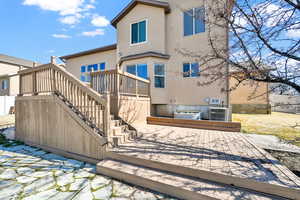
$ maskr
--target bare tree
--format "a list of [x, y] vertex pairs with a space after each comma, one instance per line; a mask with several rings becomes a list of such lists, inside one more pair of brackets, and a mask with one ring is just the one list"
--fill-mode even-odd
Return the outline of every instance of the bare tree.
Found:
[[[229, 76], [237, 80], [237, 86], [245, 80], [253, 80], [257, 82], [262, 82], [275, 83], [282, 86], [282, 84], [294, 89], [300, 94], [300, 0], [266, 0], [262, 1], [254, 0], [228, 0], [227, 5], [218, 6], [214, 6], [208, 9], [205, 20], [208, 27], [209, 41], [212, 50], [205, 55], [199, 55], [194, 52], [190, 52], [183, 50], [180, 52], [186, 55], [199, 58], [205, 67], [200, 70], [209, 77], [209, 80], [202, 83], [204, 85]], [[215, 33], [216, 28], [224, 31], [229, 30], [228, 45], [221, 45], [219, 44], [227, 40], [227, 36], [221, 37]], [[230, 66], [230, 71], [235, 73], [225, 72], [228, 65]], [[232, 7], [228, 6], [232, 2]]]

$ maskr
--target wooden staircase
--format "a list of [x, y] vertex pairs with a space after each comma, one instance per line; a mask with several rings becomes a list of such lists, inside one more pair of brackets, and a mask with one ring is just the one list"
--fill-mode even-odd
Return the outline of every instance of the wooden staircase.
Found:
[[113, 115], [111, 115], [111, 121], [112, 143], [112, 147], [116, 147], [120, 145], [120, 144], [124, 144], [131, 141], [135, 140], [137, 136], [137, 130], [135, 130], [129, 127], [123, 120], [119, 119]]

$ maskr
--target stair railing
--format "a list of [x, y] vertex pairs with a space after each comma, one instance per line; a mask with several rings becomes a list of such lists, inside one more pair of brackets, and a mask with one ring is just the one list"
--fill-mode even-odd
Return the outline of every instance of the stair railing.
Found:
[[123, 72], [119, 70], [111, 70], [107, 71], [91, 72], [91, 87], [96, 91], [101, 94], [108, 92], [112, 94], [129, 96], [144, 97], [150, 97], [150, 81], [136, 76], [126, 72]]
[[110, 110], [109, 95], [101, 95], [86, 85], [62, 67], [51, 63], [29, 69], [23, 70], [18, 73], [20, 77], [19, 96], [49, 95], [56, 95], [62, 100], [80, 117], [97, 133], [105, 137], [109, 136], [110, 132]]

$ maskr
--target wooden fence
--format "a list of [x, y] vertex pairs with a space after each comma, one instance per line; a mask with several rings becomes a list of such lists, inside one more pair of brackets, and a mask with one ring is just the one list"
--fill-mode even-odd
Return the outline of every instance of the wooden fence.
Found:
[[112, 94], [133, 96], [148, 97], [150, 96], [150, 81], [133, 75], [129, 73], [120, 71], [121, 70], [112, 70], [108, 71], [96, 72], [91, 73], [91, 87], [95, 90], [101, 94], [108, 92]]
[[109, 100], [107, 96], [102, 96], [90, 88], [85, 86], [84, 84], [71, 74], [61, 67], [54, 64], [47, 64], [41, 66], [30, 69], [27, 69], [19, 72], [20, 78], [20, 83], [19, 96], [30, 96], [53, 93], [57, 95], [69, 104], [72, 105], [72, 109], [76, 112], [81, 115], [84, 120], [88, 122], [93, 129], [98, 133], [103, 136], [109, 132], [110, 109]]

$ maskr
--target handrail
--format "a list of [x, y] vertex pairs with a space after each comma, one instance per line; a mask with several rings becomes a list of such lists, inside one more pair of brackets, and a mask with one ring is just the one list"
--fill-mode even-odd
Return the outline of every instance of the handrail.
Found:
[[101, 71], [95, 72], [91, 72], [91, 76], [101, 75], [114, 74], [118, 73], [119, 74], [135, 79], [146, 83], [150, 83], [150, 81], [146, 79], [136, 76], [127, 72], [125, 72], [118, 70], [114, 69], [114, 70]]
[[149, 97], [150, 95], [150, 81], [126, 72], [121, 71], [117, 69], [114, 70], [94, 72], [91, 73], [91, 87], [96, 91], [102, 94], [103, 93], [108, 92], [116, 95], [137, 96]]
[[101, 95], [89, 87], [85, 85], [73, 75], [60, 66], [50, 63], [33, 68], [20, 71], [18, 73], [20, 77], [20, 87], [19, 96], [28, 95], [36, 95], [48, 93], [55, 94], [62, 98], [62, 100], [66, 101], [74, 111], [81, 115], [84, 120], [97, 132], [103, 136], [109, 134], [110, 130], [110, 110], [109, 99], [108, 95], [105, 96]]

